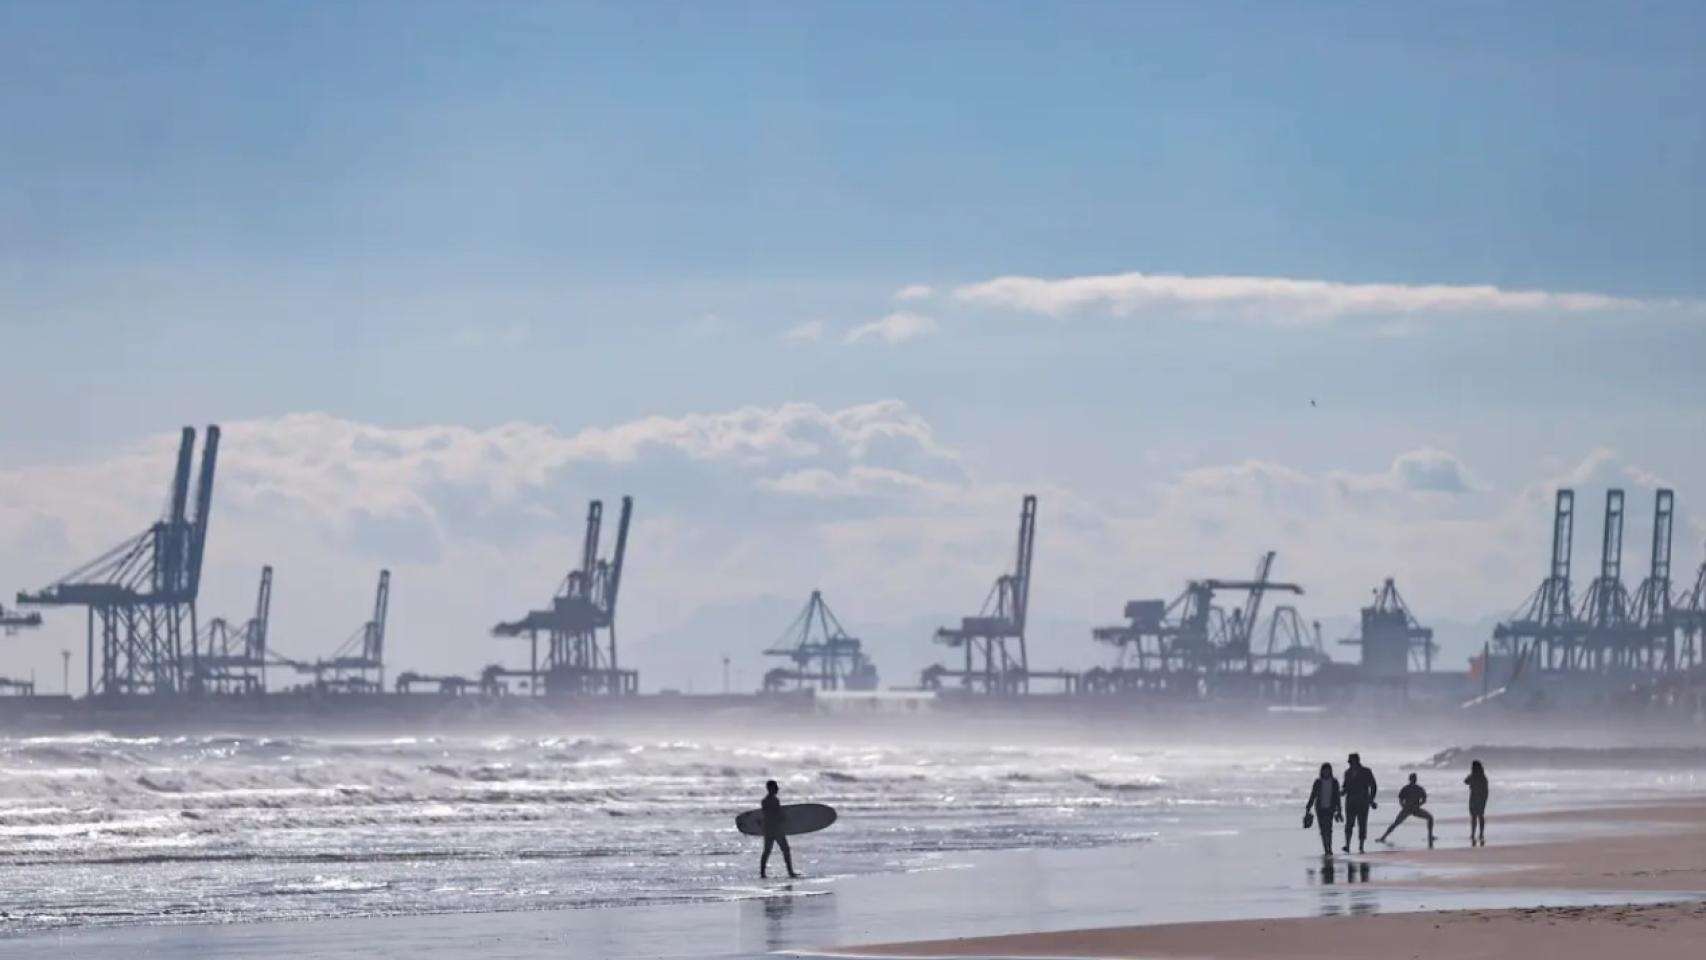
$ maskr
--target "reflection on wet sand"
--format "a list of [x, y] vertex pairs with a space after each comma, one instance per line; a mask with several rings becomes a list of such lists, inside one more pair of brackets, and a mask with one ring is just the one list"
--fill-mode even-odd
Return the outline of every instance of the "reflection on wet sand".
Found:
[[1379, 911], [1380, 904], [1377, 889], [1369, 885], [1371, 878], [1371, 865], [1363, 860], [1337, 863], [1332, 858], [1324, 858], [1320, 866], [1306, 868], [1307, 885], [1319, 887], [1321, 893], [1318, 913], [1323, 916], [1372, 914]]
[[827, 929], [832, 928], [836, 897], [828, 891], [803, 889], [794, 884], [777, 886], [773, 895], [743, 901], [741, 907], [741, 943], [744, 950], [771, 952], [798, 944], [800, 927]]

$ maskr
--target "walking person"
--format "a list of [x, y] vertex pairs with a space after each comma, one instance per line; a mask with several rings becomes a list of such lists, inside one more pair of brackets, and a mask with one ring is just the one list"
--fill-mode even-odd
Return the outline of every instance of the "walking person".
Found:
[[1330, 858], [1333, 838], [1333, 822], [1343, 819], [1340, 785], [1334, 777], [1331, 763], [1323, 763], [1306, 802], [1304, 821], [1305, 828], [1318, 824], [1324, 856]]
[[1416, 773], [1410, 773], [1407, 784], [1399, 792], [1398, 797], [1401, 808], [1399, 814], [1378, 840], [1383, 843], [1400, 824], [1412, 816], [1426, 820], [1428, 827], [1428, 841], [1430, 848], [1435, 842], [1433, 815], [1424, 809], [1428, 793], [1418, 784]]
[[1379, 807], [1375, 800], [1377, 792], [1377, 782], [1370, 769], [1362, 765], [1359, 753], [1351, 753], [1348, 758], [1342, 785], [1344, 797], [1344, 852], [1349, 853], [1354, 828], [1357, 835], [1359, 853], [1364, 852], [1368, 827], [1368, 812]]
[[766, 782], [767, 793], [760, 805], [763, 816], [763, 844], [760, 866], [761, 879], [766, 878], [768, 861], [774, 845], [780, 849], [790, 879], [799, 877], [792, 866], [790, 849], [784, 830], [784, 814], [779, 796], [779, 786], [776, 781], [770, 780]]
[[1469, 809], [1472, 845], [1485, 845], [1485, 811], [1489, 793], [1489, 784], [1481, 761], [1473, 759], [1470, 772], [1463, 782], [1469, 787]]

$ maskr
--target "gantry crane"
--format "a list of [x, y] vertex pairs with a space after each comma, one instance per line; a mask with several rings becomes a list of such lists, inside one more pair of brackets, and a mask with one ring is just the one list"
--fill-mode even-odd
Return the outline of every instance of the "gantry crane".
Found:
[[[1601, 566], [1578, 605], [1571, 604], [1570, 560], [1574, 494], [1566, 488], [1557, 492], [1554, 519], [1551, 573], [1515, 616], [1497, 626], [1481, 669], [1499, 671], [1506, 687], [1525, 673], [1644, 672], [1669, 669], [1678, 664], [1676, 634], [1681, 624], [1670, 596], [1670, 556], [1675, 494], [1669, 489], [1656, 490], [1649, 573], [1632, 595], [1620, 579], [1624, 522], [1624, 491], [1608, 489], [1602, 532]], [[1488, 683], [1501, 678], [1489, 675]]]
[[766, 672], [762, 685], [766, 692], [776, 692], [791, 688], [825, 691], [846, 690], [864, 691], [875, 690], [878, 683], [877, 670], [862, 650], [860, 640], [848, 634], [822, 597], [821, 591], [813, 590], [807, 603], [776, 642], [764, 651], [765, 655], [786, 658], [792, 662], [792, 667], [776, 667]]
[[384, 655], [390, 591], [390, 570], [380, 570], [371, 618], [347, 638], [330, 657], [309, 662], [287, 661], [282, 662], [314, 677], [314, 689], [319, 692], [378, 694], [384, 690]]
[[1374, 593], [1373, 603], [1361, 609], [1360, 636], [1339, 641], [1343, 645], [1360, 647], [1360, 679], [1370, 682], [1402, 681], [1412, 672], [1431, 673], [1433, 655], [1439, 647], [1433, 642], [1433, 630], [1421, 625], [1400, 594], [1393, 578], [1388, 577]]
[[[1302, 585], [1270, 579], [1277, 553], [1269, 550], [1258, 557], [1255, 577], [1247, 580], [1205, 579], [1189, 581], [1184, 591], [1170, 602], [1158, 599], [1129, 601], [1123, 609], [1128, 623], [1094, 628], [1092, 638], [1117, 647], [1117, 663], [1111, 668], [1096, 668], [1086, 673], [1081, 687], [1090, 692], [1152, 692], [1194, 697], [1207, 696], [1214, 678], [1255, 674], [1257, 663], [1297, 657], [1299, 652], [1256, 654], [1251, 643], [1266, 594], [1274, 592], [1302, 595]], [[1244, 592], [1244, 602], [1229, 614], [1214, 601], [1216, 593]], [[1270, 640], [1287, 624], [1270, 623]], [[1289, 616], [1280, 616], [1281, 622], [1297, 618], [1294, 607]]]
[[[38, 629], [42, 623], [41, 615], [36, 612], [22, 614], [0, 605], [0, 627], [7, 636], [15, 635], [19, 629]], [[34, 696], [35, 686], [33, 680], [20, 680], [7, 677], [0, 677], [0, 695]]]
[[1031, 677], [1026, 646], [1026, 626], [1036, 524], [1037, 497], [1027, 494], [1022, 500], [1014, 568], [997, 579], [978, 616], [964, 617], [958, 627], [942, 627], [935, 632], [935, 641], [964, 651], [964, 667], [956, 671], [939, 664], [925, 669], [920, 684], [927, 689], [940, 689], [944, 680], [957, 679], [963, 688], [990, 694], [1014, 694], [1026, 692]]
[[[602, 520], [602, 502], [594, 499], [589, 505], [580, 566], [567, 574], [547, 609], [532, 611], [519, 620], [499, 623], [491, 629], [494, 636], [504, 638], [526, 636], [530, 641], [530, 663], [526, 671], [491, 665], [482, 674], [482, 687], [495, 689], [503, 677], [526, 677], [533, 695], [609, 694], [625, 695], [637, 692], [637, 671], [619, 667], [616, 627], [616, 613], [632, 509], [632, 498], [624, 496], [613, 554], [607, 561], [598, 557]], [[541, 663], [539, 640], [546, 639], [545, 659]]]
[[189, 669], [193, 688], [205, 692], [223, 694], [249, 694], [266, 692], [267, 641], [272, 593], [273, 568], [269, 565], [262, 567], [254, 612], [239, 628], [233, 628], [225, 618], [212, 618], [197, 640], [201, 654]]
[[[18, 594], [19, 604], [43, 606], [84, 606], [87, 610], [87, 692], [106, 696], [186, 694], [193, 689], [188, 680], [199, 672], [196, 609], [207, 535], [220, 433], [216, 424], [206, 427], [193, 513], [189, 509], [190, 482], [194, 456], [195, 430], [183, 428], [166, 517], [38, 592]], [[98, 682], [95, 674], [97, 633], [100, 643]]]

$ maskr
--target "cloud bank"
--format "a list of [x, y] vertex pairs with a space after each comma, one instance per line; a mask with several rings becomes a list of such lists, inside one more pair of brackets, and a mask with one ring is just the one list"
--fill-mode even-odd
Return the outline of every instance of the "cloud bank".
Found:
[[1027, 276], [1006, 276], [954, 288], [953, 299], [971, 305], [1059, 317], [1098, 312], [1119, 317], [1164, 309], [1222, 310], [1279, 323], [1318, 323], [1344, 317], [1409, 317], [1421, 315], [1486, 313], [1507, 314], [1581, 314], [1639, 310], [1671, 304], [1595, 293], [1512, 290], [1486, 285], [1348, 283], [1284, 277], [1152, 274], [1132, 272], [1051, 279]]

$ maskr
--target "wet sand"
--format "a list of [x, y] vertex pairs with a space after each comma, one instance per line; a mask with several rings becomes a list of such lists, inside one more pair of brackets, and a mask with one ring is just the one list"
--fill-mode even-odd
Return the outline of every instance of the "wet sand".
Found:
[[850, 949], [846, 955], [875, 957], [1094, 958], [1186, 958], [1310, 960], [1327, 957], [1501, 958], [1542, 955], [1550, 960], [1595, 960], [1638, 951], [1643, 960], [1698, 958], [1706, 938], [1706, 905], [1697, 901], [1662, 905], [1589, 906], [1386, 914], [1352, 918], [1317, 918], [1214, 922], [1032, 934]]
[[[1551, 960], [1582, 960], [1638, 951], [1644, 960], [1699, 956], [1706, 934], [1706, 822], [1706, 802], [1554, 812], [1506, 820], [1578, 831], [1580, 835], [1514, 845], [1373, 853], [1366, 860], [1413, 864], [1430, 875], [1401, 881], [1397, 885], [1452, 890], [1531, 890], [1544, 903], [1544, 891], [1619, 891], [1637, 894], [1675, 892], [1679, 899], [1671, 903], [1412, 912], [1346, 917], [1224, 921], [1102, 928], [846, 947], [840, 953], [848, 956], [903, 957], [1291, 958], [1385, 955], [1438, 958], [1546, 956]], [[1489, 828], [1496, 839], [1497, 820]]]

